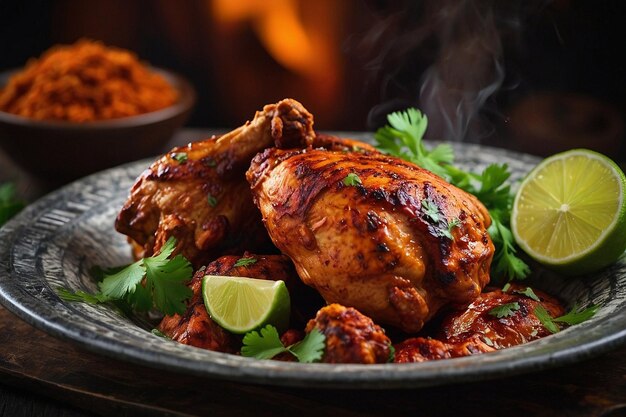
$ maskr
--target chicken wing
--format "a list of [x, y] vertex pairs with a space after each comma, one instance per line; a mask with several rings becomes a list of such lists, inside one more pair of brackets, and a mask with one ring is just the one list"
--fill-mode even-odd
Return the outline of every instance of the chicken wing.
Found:
[[298, 101], [286, 99], [274, 104], [265, 106], [250, 122], [222, 136], [176, 148], [158, 160], [142, 174], [131, 189], [130, 196], [116, 219], [115, 227], [120, 232], [128, 236], [137, 257], [149, 256], [157, 252], [170, 236], [176, 236], [178, 243], [177, 249], [196, 267], [206, 264], [224, 253], [240, 253], [245, 250], [265, 251], [270, 243], [257, 210], [254, 206], [244, 174], [255, 154], [268, 147], [302, 148], [311, 145], [315, 137], [312, 127], [314, 118]]
[[261, 212], [268, 232], [277, 248], [292, 259], [302, 280], [319, 291], [328, 303], [336, 302], [356, 308], [379, 323], [389, 324], [408, 332], [417, 332], [443, 306], [450, 304], [465, 304], [476, 298], [489, 280], [489, 271], [494, 249], [486, 228], [490, 223], [488, 212], [475, 197], [449, 184], [439, 177], [410, 163], [365, 149], [349, 152], [326, 149], [284, 150], [269, 148], [255, 157], [247, 174], [255, 201]]

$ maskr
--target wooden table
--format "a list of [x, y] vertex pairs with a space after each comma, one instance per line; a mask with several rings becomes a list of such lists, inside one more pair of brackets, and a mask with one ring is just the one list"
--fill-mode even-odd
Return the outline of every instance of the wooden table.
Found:
[[[163, 371], [116, 360], [84, 350], [67, 341], [57, 339], [27, 324], [0, 306], [0, 416], [57, 416], [76, 417], [92, 415], [138, 416], [185, 415], [270, 416], [279, 415], [302, 416], [427, 416], [450, 415], [477, 416], [598, 416], [609, 417], [626, 416], [626, 346], [590, 360], [561, 368], [502, 379], [418, 389], [388, 390], [332, 390], [270, 387], [229, 382]], [[0, 180], [11, 177], [19, 180], [21, 189], [32, 195], [42, 192], [0, 155]], [[185, 142], [206, 136], [206, 132], [186, 130], [173, 139], [172, 144]]]

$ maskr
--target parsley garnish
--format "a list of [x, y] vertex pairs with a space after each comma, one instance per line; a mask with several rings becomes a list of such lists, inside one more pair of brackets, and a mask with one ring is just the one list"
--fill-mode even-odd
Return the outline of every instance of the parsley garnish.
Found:
[[176, 239], [171, 237], [162, 248], [160, 253], [151, 257], [145, 258], [127, 266], [113, 270], [104, 271], [104, 278], [99, 284], [100, 293], [92, 294], [81, 291], [72, 292], [62, 288], [57, 289], [58, 295], [63, 299], [69, 301], [80, 301], [94, 304], [108, 301], [123, 300], [133, 307], [138, 311], [146, 311], [154, 308], [169, 316], [175, 313], [183, 314], [186, 308], [185, 300], [192, 296], [192, 291], [185, 284], [191, 277], [193, 271], [190, 263], [180, 254], [168, 260], [176, 246]]
[[257, 263], [257, 259], [253, 257], [242, 257], [235, 262], [234, 267], [238, 267], [247, 266]]
[[523, 290], [515, 290], [514, 293], [523, 295], [535, 301], [541, 302], [540, 298], [534, 293], [534, 292], [531, 287], [527, 287]]
[[581, 323], [593, 317], [599, 308], [596, 304], [579, 311], [579, 307], [575, 305], [567, 314], [556, 318], [552, 318], [546, 309], [541, 305], [537, 305], [534, 310], [534, 313], [544, 327], [552, 333], [557, 333], [561, 328], [555, 323], [563, 323], [569, 325], [573, 325]]
[[498, 318], [501, 318], [513, 316], [520, 308], [519, 302], [513, 302], [494, 307], [487, 313]]
[[357, 186], [362, 184], [362, 182], [360, 178], [357, 174], [353, 173], [349, 173], [343, 180], [343, 184], [347, 186]]
[[423, 199], [421, 203], [422, 207], [424, 210], [424, 214], [429, 217], [432, 221], [436, 223], [439, 222], [439, 208], [436, 203], [429, 199]]
[[187, 153], [183, 152], [175, 152], [177, 153], [172, 153], [171, 156], [174, 159], [178, 162], [182, 164], [183, 164], [188, 161], [188, 157]]
[[268, 325], [258, 331], [247, 332], [243, 339], [243, 346], [241, 350], [242, 355], [248, 357], [253, 357], [257, 359], [270, 359], [283, 352], [288, 352], [297, 358], [299, 362], [305, 362], [309, 363], [319, 361], [322, 357], [325, 346], [325, 336], [319, 330], [315, 328], [305, 336], [303, 340], [289, 346], [285, 347], [281, 340], [276, 328], [272, 325]]
[[0, 185], [0, 227], [24, 208], [24, 203], [17, 199], [15, 185], [12, 183], [7, 183]]
[[208, 204], [212, 207], [216, 207], [216, 206], [218, 203], [218, 199], [214, 196], [212, 194], [208, 194], [207, 198]]
[[476, 196], [489, 210], [492, 221], [489, 232], [496, 248], [493, 265], [493, 271], [509, 279], [524, 279], [530, 272], [530, 268], [516, 255], [516, 249], [509, 225], [513, 196], [510, 187], [506, 182], [510, 175], [507, 164], [492, 164], [479, 174], [464, 171], [452, 165], [454, 158], [453, 148], [447, 144], [440, 144], [429, 151], [423, 143], [423, 136], [428, 124], [427, 117], [414, 107], [403, 111], [391, 113], [387, 117], [388, 125], [377, 130], [375, 137], [379, 150], [412, 162], [440, 176], [456, 186]]

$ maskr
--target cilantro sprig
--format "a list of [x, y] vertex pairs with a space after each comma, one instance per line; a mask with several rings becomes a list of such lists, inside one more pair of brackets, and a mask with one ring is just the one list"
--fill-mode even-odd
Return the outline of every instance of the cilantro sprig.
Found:
[[17, 198], [15, 186], [13, 183], [7, 183], [0, 185], [0, 227], [24, 208], [25, 204]]
[[183, 314], [186, 308], [185, 301], [192, 296], [192, 290], [185, 285], [190, 280], [193, 271], [190, 263], [181, 255], [170, 258], [176, 246], [176, 239], [172, 237], [162, 246], [161, 252], [153, 256], [145, 258], [124, 267], [103, 271], [103, 280], [98, 284], [100, 292], [91, 294], [81, 291], [72, 292], [64, 288], [57, 289], [58, 295], [63, 299], [69, 301], [80, 301], [94, 304], [112, 301], [122, 301], [133, 307], [137, 311], [147, 311], [153, 308], [167, 315], [176, 313]]
[[508, 280], [525, 278], [530, 272], [528, 265], [516, 255], [517, 249], [510, 228], [510, 220], [513, 198], [510, 186], [507, 182], [510, 176], [507, 164], [492, 164], [480, 173], [467, 172], [453, 165], [455, 153], [449, 144], [440, 144], [431, 149], [426, 148], [422, 140], [428, 124], [427, 117], [414, 107], [406, 110], [392, 113], [387, 116], [388, 125], [377, 130], [375, 137], [378, 149], [416, 164], [440, 176], [456, 186], [476, 196], [490, 212], [492, 223], [488, 230], [496, 249], [493, 265], [494, 275], [502, 275]]
[[246, 333], [243, 339], [243, 345], [241, 351], [242, 355], [246, 357], [253, 357], [257, 359], [270, 359], [284, 352], [288, 352], [298, 359], [299, 362], [309, 363], [319, 361], [324, 353], [325, 343], [325, 335], [315, 328], [311, 332], [307, 333], [303, 340], [289, 346], [285, 346], [280, 339], [279, 333], [275, 327], [270, 325], [261, 328], [259, 332], [253, 331]]
[[513, 302], [494, 307], [487, 313], [498, 318], [510, 317], [514, 315], [520, 308], [519, 302]]
[[552, 318], [548, 311], [540, 304], [534, 308], [534, 313], [544, 327], [552, 333], [556, 333], [561, 330], [559, 323], [567, 325], [572, 325], [579, 324], [589, 319], [595, 315], [599, 308], [597, 305], [593, 305], [581, 310], [579, 306], [574, 305], [570, 311], [563, 316]]

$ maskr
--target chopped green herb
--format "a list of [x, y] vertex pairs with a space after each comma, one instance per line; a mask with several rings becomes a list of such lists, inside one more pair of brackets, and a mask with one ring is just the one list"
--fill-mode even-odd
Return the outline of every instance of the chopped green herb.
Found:
[[513, 302], [494, 307], [487, 313], [498, 318], [501, 318], [513, 316], [520, 308], [519, 302]]
[[[80, 301], [90, 303], [98, 303], [119, 300], [125, 301], [137, 311], [145, 311], [154, 308], [167, 315], [177, 313], [181, 314], [186, 310], [185, 300], [192, 296], [192, 291], [185, 284], [191, 277], [193, 271], [190, 263], [180, 254], [168, 260], [176, 246], [176, 241], [172, 236], [163, 246], [160, 253], [151, 257], [145, 258], [127, 266], [103, 272], [103, 278], [99, 285], [100, 293], [90, 294], [80, 291], [72, 292], [62, 288], [57, 289], [59, 296], [63, 299], [71, 301]], [[145, 284], [141, 284], [145, 277]]]
[[534, 314], [545, 328], [552, 333], [556, 333], [560, 330], [558, 326], [554, 322], [552, 318], [546, 309], [539, 303], [534, 310]]
[[395, 360], [395, 355], [396, 351], [394, 346], [390, 342], [389, 347], [389, 354], [387, 362], [389, 363], [393, 363]]
[[595, 315], [599, 308], [600, 307], [596, 305], [592, 305], [589, 307], [579, 311], [579, 307], [575, 305], [568, 313], [562, 316], [553, 319], [553, 321], [563, 323], [570, 325], [573, 325], [581, 323], [589, 319]]
[[17, 198], [16, 193], [15, 185], [12, 183], [7, 183], [0, 185], [0, 227], [24, 208], [25, 204]]
[[[391, 113], [387, 116], [388, 124], [374, 133], [378, 148], [382, 151], [414, 163], [440, 176], [460, 188], [475, 195], [489, 210], [492, 220], [489, 232], [496, 248], [493, 265], [494, 276], [501, 275], [509, 280], [525, 278], [530, 272], [529, 268], [516, 254], [516, 249], [513, 237], [510, 231], [510, 217], [513, 198], [510, 186], [506, 182], [510, 176], [507, 164], [492, 164], [479, 174], [464, 171], [452, 165], [454, 158], [454, 151], [450, 145], [441, 144], [428, 151], [422, 140], [428, 124], [427, 117], [414, 107], [403, 111]], [[443, 235], [448, 236], [444, 230]]]
[[171, 156], [174, 159], [178, 162], [182, 164], [183, 164], [188, 161], [188, 157], [187, 153], [183, 152], [175, 152], [177, 153], [172, 153]]
[[556, 318], [552, 318], [546, 309], [541, 305], [537, 305], [534, 311], [535, 314], [545, 328], [553, 333], [557, 333], [560, 329], [556, 323], [563, 323], [569, 325], [579, 324], [589, 319], [595, 315], [599, 308], [597, 305], [592, 305], [584, 309], [579, 311], [579, 307], [575, 305], [567, 314]]
[[347, 186], [357, 186], [362, 184], [362, 182], [360, 178], [357, 174], [353, 173], [349, 173], [343, 180], [343, 184]]
[[436, 223], [439, 222], [440, 217], [439, 216], [439, 208], [436, 203], [431, 200], [427, 198], [421, 201], [421, 205], [424, 210], [424, 214], [429, 217], [432, 221]]
[[253, 257], [242, 257], [235, 262], [234, 267], [238, 267], [247, 266], [254, 264], [257, 262], [257, 259]]
[[539, 302], [541, 301], [540, 299], [534, 292], [531, 287], [527, 287], [523, 290], [517, 290], [513, 292], [519, 294], [520, 294], [525, 296], [531, 299]]
[[212, 207], [216, 207], [218, 203], [218, 199], [214, 196], [212, 194], [208, 194], [207, 198], [208, 204]]
[[454, 240], [454, 236], [452, 234], [452, 229], [456, 227], [460, 226], [461, 222], [458, 218], [454, 218], [453, 220], [448, 223], [447, 229], [443, 230], [442, 234], [447, 237], [451, 240]]
[[301, 362], [312, 362], [319, 361], [323, 354], [325, 346], [325, 336], [318, 329], [314, 329], [306, 335], [303, 340], [292, 345], [285, 347], [281, 340], [276, 328], [270, 324], [262, 328], [258, 331], [253, 331], [246, 333], [243, 339], [243, 346], [241, 350], [241, 354], [246, 357], [253, 357], [257, 359], [270, 359], [281, 353], [288, 352], [297, 358]]
[[212, 168], [216, 166], [217, 164], [217, 163], [214, 158], [206, 157], [208, 158], [204, 158], [203, 161], [204, 165], [205, 165]]
[[171, 338], [159, 330], [160, 329], [155, 328], [151, 330], [151, 333], [154, 334], [154, 335], [162, 338], [171, 339]]
[[507, 282], [503, 287], [502, 290], [502, 292], [506, 293], [511, 288], [511, 284]]

